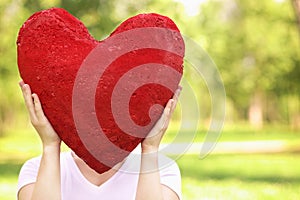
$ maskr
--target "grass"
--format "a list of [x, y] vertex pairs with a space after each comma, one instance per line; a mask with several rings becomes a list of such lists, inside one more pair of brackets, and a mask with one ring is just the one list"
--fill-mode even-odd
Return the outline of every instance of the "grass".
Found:
[[267, 154], [269, 155], [211, 155], [201, 161], [196, 155], [185, 155], [177, 161], [181, 169], [183, 180], [183, 193], [184, 199], [199, 199], [244, 200], [267, 200], [280, 199], [295, 200], [300, 199], [300, 155], [290, 154], [277, 154], [273, 155]]
[[[237, 154], [223, 155], [210, 155], [200, 160], [197, 155], [185, 155], [177, 159], [182, 175], [183, 198], [187, 200], [209, 199], [234, 200], [248, 200], [271, 200], [279, 199], [296, 200], [300, 199], [300, 154], [289, 153], [269, 154], [241, 155]], [[16, 130], [7, 132], [5, 137], [0, 138], [0, 200], [15, 199], [16, 186], [18, 174], [21, 167], [25, 160], [40, 154], [41, 147], [39, 139], [32, 128], [27, 128], [24, 130]], [[273, 127], [263, 129], [259, 131], [248, 128], [246, 130], [241, 127], [231, 127], [225, 129], [218, 141], [237, 141], [260, 140], [284, 140], [292, 143], [299, 142], [300, 135], [288, 129]], [[172, 137], [176, 136], [175, 132], [170, 130], [164, 141], [172, 141]], [[194, 141], [202, 141], [205, 135], [205, 131], [201, 134], [197, 134]]]
[[[236, 125], [228, 125], [224, 127], [221, 131], [220, 137], [218, 139], [219, 142], [234, 141], [256, 141], [269, 140], [282, 140], [292, 142], [292, 141], [296, 142], [300, 142], [300, 130], [296, 131], [292, 130], [287, 126], [279, 125], [273, 126], [275, 125], [268, 125], [261, 129], [256, 129], [246, 124], [240, 124]], [[207, 128], [201, 127], [196, 131], [192, 130], [188, 130], [180, 129], [180, 124], [175, 122], [171, 122], [171, 128], [169, 128], [166, 135], [164, 136], [163, 141], [167, 143], [175, 140], [181, 142], [191, 141], [196, 142], [203, 142], [208, 133]]]
[[23, 163], [23, 160], [1, 160], [0, 163], [0, 175], [1, 173], [0, 180], [0, 199], [5, 200], [17, 199], [16, 198], [16, 191], [18, 174], [21, 167]]
[[[232, 200], [251, 200], [271, 200], [279, 199], [296, 200], [300, 199], [300, 155], [290, 154], [279, 154], [271, 155], [211, 155], [202, 160], [199, 159], [197, 155], [186, 155], [177, 160], [181, 170], [182, 175], [183, 197], [187, 200], [209, 199]], [[0, 199], [4, 200], [15, 199], [15, 192], [18, 172], [24, 160], [10, 160], [4, 161], [2, 160], [0, 164], [1, 177], [0, 178]]]

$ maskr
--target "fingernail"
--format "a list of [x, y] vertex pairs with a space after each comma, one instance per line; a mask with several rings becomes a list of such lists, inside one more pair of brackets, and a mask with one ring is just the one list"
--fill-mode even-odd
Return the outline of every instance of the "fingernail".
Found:
[[23, 87], [24, 83], [24, 81], [22, 80], [19, 82], [19, 86], [22, 87]]
[[174, 101], [175, 100], [171, 99], [171, 103], [170, 108], [172, 108], [174, 103]]
[[173, 113], [172, 112], [172, 109], [174, 105], [173, 101], [169, 109], [169, 114]]
[[182, 86], [180, 85], [178, 85], [178, 89], [181, 90], [182, 90]]

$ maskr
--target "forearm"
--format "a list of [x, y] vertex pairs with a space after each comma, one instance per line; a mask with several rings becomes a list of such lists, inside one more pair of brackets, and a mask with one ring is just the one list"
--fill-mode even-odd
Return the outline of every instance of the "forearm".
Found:
[[141, 143], [142, 148], [141, 163], [140, 172], [137, 189], [136, 200], [150, 200], [154, 199], [158, 200], [169, 199], [174, 199], [178, 200], [178, 196], [171, 190], [162, 185], [160, 181], [160, 176], [158, 160], [158, 153], [159, 145], [164, 134], [167, 129], [171, 116], [176, 106], [181, 89], [180, 86], [176, 91], [172, 99], [169, 100], [164, 110], [162, 115], [148, 134], [146, 138]]
[[19, 84], [22, 90], [23, 95], [25, 102], [32, 124], [38, 133], [42, 141], [43, 147], [43, 151], [39, 169], [36, 182], [34, 184], [28, 185], [21, 189], [19, 195], [19, 199], [30, 199], [45, 200], [49, 199], [54, 200], [61, 200], [60, 167], [60, 148], [61, 140], [44, 114], [41, 103], [37, 95], [31, 92], [30, 86], [22, 81], [20, 81]]
[[155, 199], [157, 200], [161, 200], [163, 199], [163, 195], [162, 186], [160, 182], [160, 177], [158, 163], [158, 155], [157, 151], [153, 153], [153, 152], [149, 154], [148, 152], [143, 151], [142, 155], [141, 156], [141, 160], [140, 173], [138, 183], [136, 198], [136, 200], [151, 200]]
[[31, 199], [33, 200], [37, 199], [38, 200], [42, 199], [44, 200], [48, 199], [55, 200], [60, 200], [61, 198], [61, 189], [60, 166], [60, 145], [56, 146], [44, 146], [43, 148], [43, 152], [40, 165], [36, 182], [34, 186], [34, 188]]

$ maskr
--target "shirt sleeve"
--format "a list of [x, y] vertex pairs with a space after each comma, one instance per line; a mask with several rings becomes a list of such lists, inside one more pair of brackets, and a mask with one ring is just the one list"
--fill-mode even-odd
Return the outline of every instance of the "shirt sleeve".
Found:
[[161, 184], [165, 185], [174, 191], [178, 196], [180, 200], [182, 199], [181, 182], [181, 174], [178, 166], [176, 162], [170, 159], [169, 162], [170, 165], [166, 167], [163, 167], [160, 171]]
[[33, 158], [25, 162], [20, 171], [18, 179], [17, 190], [17, 194], [18, 194], [21, 188], [29, 184], [37, 182], [36, 181], [41, 158], [39, 157], [35, 157], [37, 158]]

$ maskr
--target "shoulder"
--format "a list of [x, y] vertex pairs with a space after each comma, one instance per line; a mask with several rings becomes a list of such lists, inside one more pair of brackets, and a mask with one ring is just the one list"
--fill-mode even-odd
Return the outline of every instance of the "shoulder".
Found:
[[160, 155], [158, 160], [159, 166], [160, 176], [163, 182], [164, 178], [170, 178], [177, 181], [177, 182], [181, 182], [181, 175], [180, 170], [176, 161], [164, 155]]
[[41, 157], [40, 155], [39, 157], [35, 157], [28, 160], [24, 163], [19, 173], [17, 188], [17, 193], [19, 192], [21, 188], [29, 184], [37, 182], [36, 181], [36, 179], [40, 163]]
[[20, 171], [19, 175], [19, 179], [26, 177], [33, 176], [34, 176], [38, 169], [40, 164], [41, 156], [37, 156], [39, 157], [35, 157], [28, 160], [24, 163]]
[[[32, 171], [39, 168], [40, 163], [41, 159], [41, 156], [37, 156], [37, 157], [32, 158], [26, 161], [23, 165], [21, 169], [20, 173], [28, 171]], [[66, 162], [64, 161], [69, 159], [67, 158], [71, 156], [71, 152], [62, 152], [60, 155], [61, 164], [62, 162]]]
[[[21, 168], [20, 173], [19, 171], [18, 183], [17, 187], [18, 191], [23, 187], [26, 185], [36, 182], [36, 180], [40, 164], [41, 158], [41, 156], [40, 156], [29, 159], [25, 162]], [[67, 162], [66, 161], [68, 156], [71, 155], [70, 152], [62, 152], [60, 157], [61, 161], [61, 165], [65, 165], [63, 164]]]
[[[159, 153], [158, 156], [158, 169], [149, 169], [149, 172], [159, 171], [161, 185], [162, 184], [166, 186], [172, 190], [178, 195], [179, 199], [181, 199], [181, 175], [180, 170], [176, 162], [172, 159], [163, 154]], [[133, 173], [138, 175], [140, 172], [141, 154], [134, 152], [129, 155], [126, 160], [124, 165], [120, 169], [128, 173]]]
[[160, 155], [159, 158], [159, 163], [161, 183], [162, 184], [166, 186], [172, 190], [178, 195], [179, 199], [182, 199], [181, 182], [181, 175], [180, 170], [176, 162], [172, 159], [166, 156], [162, 155]]
[[171, 171], [175, 173], [179, 173], [180, 175], [180, 171], [178, 166], [175, 160], [172, 159], [162, 154], [159, 154], [159, 159], [158, 159], [160, 171]]

